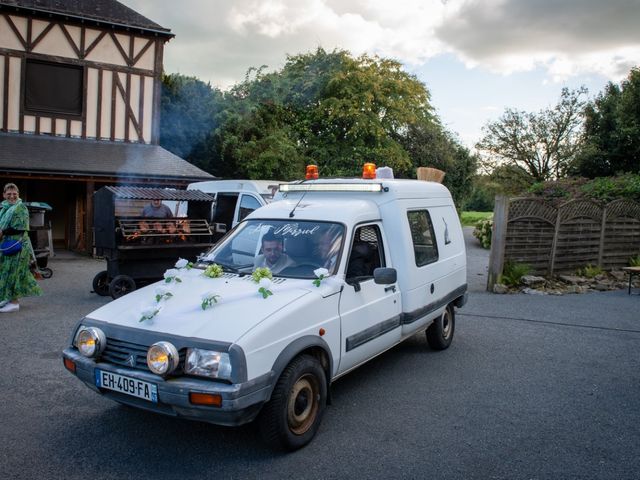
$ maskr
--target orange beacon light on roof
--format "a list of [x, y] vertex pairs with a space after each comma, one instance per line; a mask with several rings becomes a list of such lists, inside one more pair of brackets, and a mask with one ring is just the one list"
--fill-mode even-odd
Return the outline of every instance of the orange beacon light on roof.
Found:
[[307, 165], [306, 167], [306, 171], [305, 178], [308, 180], [318, 179], [319, 177], [319, 173], [318, 166], [316, 165]]
[[363, 167], [362, 178], [365, 179], [375, 179], [376, 177], [376, 165], [373, 163], [365, 163]]

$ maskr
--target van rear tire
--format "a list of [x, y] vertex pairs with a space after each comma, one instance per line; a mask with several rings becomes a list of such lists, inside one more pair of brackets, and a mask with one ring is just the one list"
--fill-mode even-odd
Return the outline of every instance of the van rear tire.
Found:
[[448, 305], [442, 315], [431, 324], [426, 331], [426, 335], [427, 341], [430, 347], [435, 350], [443, 350], [449, 347], [453, 339], [455, 328], [455, 314], [453, 305]]

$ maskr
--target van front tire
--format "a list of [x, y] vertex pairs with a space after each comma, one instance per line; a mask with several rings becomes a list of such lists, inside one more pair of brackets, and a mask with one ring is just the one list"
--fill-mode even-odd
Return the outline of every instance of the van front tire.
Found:
[[426, 335], [427, 341], [430, 347], [435, 350], [443, 350], [449, 347], [453, 339], [455, 328], [455, 314], [453, 305], [448, 305], [442, 315], [432, 323], [426, 331]]
[[259, 425], [262, 436], [267, 443], [279, 449], [290, 450], [296, 450], [308, 444], [314, 437], [319, 427], [326, 406], [327, 396], [327, 388], [325, 372], [318, 360], [308, 354], [297, 357], [285, 368], [274, 389], [270, 401], [266, 403], [261, 412], [259, 419]]

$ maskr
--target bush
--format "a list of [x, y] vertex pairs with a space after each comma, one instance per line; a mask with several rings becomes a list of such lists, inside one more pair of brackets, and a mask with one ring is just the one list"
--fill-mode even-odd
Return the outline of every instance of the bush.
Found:
[[598, 266], [594, 266], [588, 263], [585, 267], [581, 268], [576, 271], [577, 275], [582, 276], [588, 278], [593, 278], [603, 273], [603, 272], [602, 268]]
[[478, 239], [480, 243], [483, 248], [488, 249], [491, 247], [492, 229], [494, 219], [490, 218], [479, 221], [477, 225], [472, 234]]
[[494, 203], [495, 193], [490, 191], [487, 189], [480, 186], [474, 186], [470, 196], [463, 205], [463, 210], [467, 211], [488, 212], [492, 212], [494, 208]]
[[640, 254], [639, 254], [634, 257], [631, 257], [629, 260], [629, 266], [636, 267], [640, 267]]
[[613, 177], [605, 177], [597, 178], [589, 182], [582, 186], [581, 190], [587, 197], [606, 202], [619, 198], [625, 198], [640, 201], [640, 175], [630, 174], [626, 174]]
[[502, 276], [501, 274], [499, 278], [499, 283], [512, 287], [518, 287], [521, 283], [522, 277], [526, 275], [530, 272], [531, 268], [530, 265], [508, 261], [504, 264]]
[[602, 177], [589, 180], [579, 177], [573, 177], [552, 181], [535, 183], [528, 190], [529, 194], [560, 203], [573, 199], [586, 198], [603, 202], [609, 202], [616, 199], [628, 199], [640, 201], [640, 174], [624, 174], [611, 177]]

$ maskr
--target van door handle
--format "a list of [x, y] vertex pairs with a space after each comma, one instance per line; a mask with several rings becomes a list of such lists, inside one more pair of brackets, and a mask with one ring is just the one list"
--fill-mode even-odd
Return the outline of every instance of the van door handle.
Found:
[[396, 286], [394, 285], [390, 285], [392, 286], [385, 287], [384, 291], [386, 292], [391, 291], [394, 293], [396, 292]]

